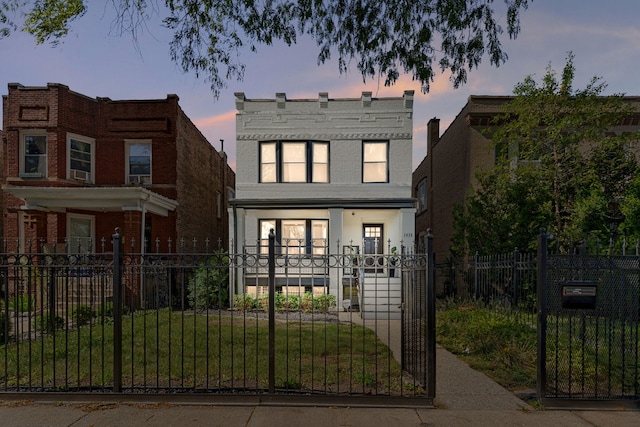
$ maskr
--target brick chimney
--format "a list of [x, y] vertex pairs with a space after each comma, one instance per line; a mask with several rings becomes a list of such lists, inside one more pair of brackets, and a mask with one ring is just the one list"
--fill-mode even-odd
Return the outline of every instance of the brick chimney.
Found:
[[427, 149], [429, 153], [434, 146], [439, 142], [439, 124], [440, 120], [435, 117], [430, 119], [427, 126]]

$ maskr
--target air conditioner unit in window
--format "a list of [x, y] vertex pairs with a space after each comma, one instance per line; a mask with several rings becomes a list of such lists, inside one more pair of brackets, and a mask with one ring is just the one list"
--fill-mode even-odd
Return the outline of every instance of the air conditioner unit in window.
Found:
[[132, 184], [140, 184], [142, 185], [151, 183], [151, 177], [148, 175], [130, 175], [129, 178], [129, 183]]
[[88, 181], [90, 176], [89, 172], [80, 170], [72, 170], [72, 178], [76, 180], [83, 181]]

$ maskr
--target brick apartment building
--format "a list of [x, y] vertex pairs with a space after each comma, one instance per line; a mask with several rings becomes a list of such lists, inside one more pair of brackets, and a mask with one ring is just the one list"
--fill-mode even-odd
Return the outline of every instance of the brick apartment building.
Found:
[[[218, 239], [225, 248], [228, 241], [227, 203], [235, 188], [235, 173], [228, 165], [226, 153], [216, 151], [180, 108], [177, 95], [168, 95], [166, 99], [114, 101], [108, 98], [93, 99], [72, 91], [63, 84], [49, 84], [45, 87], [27, 87], [10, 82], [7, 95], [3, 95], [3, 236], [10, 242], [19, 242], [22, 251], [38, 250], [27, 245], [43, 239], [59, 251], [100, 251], [100, 240], [107, 237], [107, 244], [116, 227], [120, 228], [127, 250], [151, 252], [168, 250], [168, 240], [187, 239], [191, 248], [194, 237], [203, 245], [207, 238], [217, 246]], [[65, 238], [70, 244], [65, 250]]]
[[[436, 117], [428, 122], [428, 153], [413, 173], [412, 179], [413, 195], [418, 201], [415, 225], [416, 229], [415, 234], [420, 241], [430, 227], [434, 232], [434, 251], [439, 262], [450, 256], [450, 240], [454, 232], [452, 212], [454, 206], [464, 204], [466, 193], [478, 185], [476, 175], [478, 171], [487, 169], [495, 165], [496, 157], [490, 141], [483, 132], [491, 125], [492, 118], [503, 111], [502, 106], [514, 97], [508, 96], [470, 96], [466, 104], [441, 136], [439, 132], [439, 121]], [[624, 123], [609, 131], [617, 133], [639, 131], [640, 117], [635, 117], [632, 121]], [[638, 104], [638, 97], [627, 97], [626, 102]]]

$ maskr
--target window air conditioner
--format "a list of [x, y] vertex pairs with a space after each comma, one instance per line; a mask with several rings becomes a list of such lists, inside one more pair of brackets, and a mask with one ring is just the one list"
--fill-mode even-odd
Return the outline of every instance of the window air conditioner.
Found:
[[149, 175], [130, 175], [129, 178], [129, 183], [132, 184], [139, 184], [143, 185], [146, 184], [150, 184], [151, 178]]
[[83, 181], [88, 181], [89, 177], [89, 172], [80, 170], [72, 170], [72, 178], [76, 180]]

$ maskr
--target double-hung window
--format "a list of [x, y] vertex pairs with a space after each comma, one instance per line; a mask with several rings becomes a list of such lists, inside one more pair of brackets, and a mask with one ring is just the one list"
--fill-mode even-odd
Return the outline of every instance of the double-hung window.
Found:
[[260, 183], [329, 183], [329, 142], [307, 141], [271, 141], [260, 143]]
[[84, 137], [77, 135], [69, 134], [67, 135], [68, 159], [69, 168], [68, 175], [69, 179], [73, 179], [88, 182], [93, 182], [94, 158], [94, 139]]
[[277, 249], [278, 253], [290, 255], [301, 255], [305, 254], [322, 255], [327, 254], [328, 220], [302, 219], [261, 219], [259, 227], [260, 231], [260, 239], [261, 253], [268, 253], [268, 244], [269, 232], [273, 229], [275, 234]]
[[21, 132], [20, 137], [21, 142], [20, 147], [20, 176], [24, 178], [42, 178], [47, 176], [47, 138], [44, 130], [30, 130]]
[[150, 140], [127, 140], [126, 145], [127, 183], [147, 184], [151, 184], [152, 162], [152, 145]]
[[389, 145], [387, 141], [363, 141], [363, 156], [362, 183], [384, 183], [388, 182], [389, 175], [388, 170], [388, 149]]

